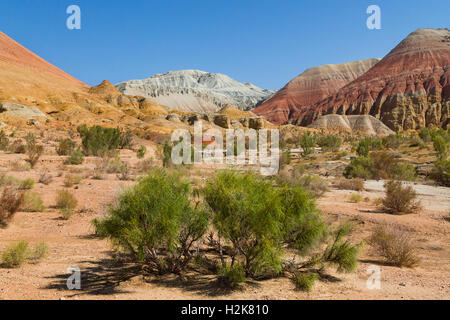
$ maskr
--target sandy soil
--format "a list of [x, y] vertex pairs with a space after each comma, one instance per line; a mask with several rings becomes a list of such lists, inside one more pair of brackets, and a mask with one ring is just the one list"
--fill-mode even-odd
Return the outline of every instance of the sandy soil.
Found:
[[[62, 157], [45, 156], [35, 170], [23, 172], [12, 172], [7, 164], [20, 156], [0, 154], [0, 165], [3, 170], [9, 170], [8, 174], [22, 179], [28, 177], [38, 180], [39, 172], [48, 169], [55, 179], [48, 186], [36, 183], [34, 191], [40, 193], [48, 209], [41, 213], [17, 213], [9, 227], [0, 231], [0, 253], [7, 245], [23, 239], [31, 244], [45, 241], [50, 249], [50, 255], [38, 264], [27, 264], [17, 269], [0, 268], [0, 299], [223, 299], [450, 299], [450, 222], [445, 219], [449, 216], [450, 200], [450, 189], [419, 185], [415, 185], [425, 208], [418, 214], [401, 216], [388, 215], [382, 212], [370, 201], [356, 204], [349, 201], [350, 191], [332, 190], [319, 200], [319, 205], [329, 220], [351, 220], [357, 225], [352, 240], [364, 240], [375, 226], [386, 223], [395, 224], [407, 232], [418, 243], [418, 250], [422, 263], [415, 269], [400, 268], [384, 265], [382, 258], [373, 253], [369, 246], [365, 247], [356, 273], [343, 275], [330, 272], [330, 279], [319, 282], [311, 294], [295, 291], [293, 283], [287, 277], [259, 282], [249, 282], [240, 290], [231, 292], [218, 289], [215, 283], [215, 277], [192, 275], [183, 280], [175, 276], [157, 277], [144, 277], [134, 266], [118, 265], [115, 261], [109, 243], [94, 236], [91, 221], [104, 213], [106, 207], [120, 190], [133, 182], [119, 181], [115, 175], [108, 175], [106, 180], [83, 179], [80, 185], [71, 189], [79, 201], [79, 212], [68, 221], [62, 220], [58, 211], [52, 208], [56, 190], [63, 189], [63, 181], [68, 169], [60, 176]], [[69, 266], [79, 266], [82, 274], [82, 290], [69, 291], [66, 287]], [[381, 290], [369, 290], [366, 285], [369, 275], [366, 270], [373, 265], [381, 267]], [[382, 196], [382, 182], [368, 181], [367, 186], [368, 191], [361, 193], [372, 201]], [[132, 151], [123, 151], [121, 157], [131, 162], [135, 161]], [[86, 171], [93, 166], [94, 159], [88, 158], [84, 165]], [[203, 171], [194, 168], [191, 174], [198, 174]]]

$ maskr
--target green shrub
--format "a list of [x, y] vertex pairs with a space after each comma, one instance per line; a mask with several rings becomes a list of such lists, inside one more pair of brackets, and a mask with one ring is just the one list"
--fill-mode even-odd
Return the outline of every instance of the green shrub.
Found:
[[56, 201], [56, 207], [60, 209], [64, 219], [69, 219], [73, 214], [74, 210], [77, 206], [78, 202], [74, 196], [73, 194], [66, 190], [61, 190], [57, 192]]
[[313, 290], [315, 282], [320, 278], [318, 274], [316, 273], [311, 273], [295, 272], [292, 278], [293, 281], [296, 286], [296, 289], [301, 291], [310, 292]]
[[75, 149], [76, 145], [74, 141], [68, 138], [67, 139], [63, 139], [59, 141], [59, 144], [57, 148], [56, 149], [57, 154], [60, 156], [66, 156], [70, 155], [73, 150]]
[[242, 265], [238, 263], [233, 264], [235, 265], [229, 266], [225, 265], [220, 267], [219, 268], [218, 272], [219, 278], [218, 280], [220, 285], [221, 285], [228, 288], [235, 288], [240, 284], [245, 282], [246, 278], [244, 269]]
[[385, 258], [386, 262], [395, 266], [412, 268], [418, 265], [420, 261], [418, 257], [414, 246], [408, 235], [397, 228], [390, 227], [379, 226], [374, 231], [368, 241], [370, 245], [376, 249], [379, 254]]
[[351, 162], [344, 172], [344, 176], [348, 178], [375, 179], [377, 180], [382, 179], [392, 179], [408, 181], [412, 181], [416, 180], [417, 176], [416, 168], [411, 164], [404, 163], [399, 161], [392, 152], [382, 151], [375, 151], [370, 153], [369, 157], [360, 157], [352, 159]]
[[440, 184], [447, 187], [450, 187], [450, 160], [438, 160], [434, 162], [434, 166], [430, 176], [431, 178]]
[[360, 156], [362, 157], [353, 158], [350, 163], [346, 168], [344, 174], [345, 177], [349, 179], [352, 178], [369, 179], [372, 177], [371, 166], [371, 161], [368, 157], [364, 157]]
[[121, 141], [121, 134], [118, 129], [101, 127], [102, 126], [94, 126], [89, 128], [85, 125], [77, 127], [77, 129], [82, 139], [82, 144], [83, 150], [86, 154], [91, 155], [97, 156], [106, 154], [108, 151], [117, 149]]
[[400, 133], [396, 133], [382, 138], [382, 143], [383, 147], [392, 149], [396, 149], [400, 147], [401, 145], [405, 140], [405, 139]]
[[419, 137], [426, 143], [431, 141], [432, 139], [431, 134], [429, 129], [425, 127], [424, 127], [420, 129], [419, 133]]
[[442, 136], [438, 135], [433, 138], [433, 144], [434, 148], [437, 153], [437, 156], [439, 160], [446, 160], [448, 156], [448, 143]]
[[317, 175], [302, 175], [297, 182], [297, 185], [300, 186], [309, 191], [316, 197], [320, 197], [324, 195], [329, 189], [329, 185], [327, 181]]
[[5, 250], [2, 254], [2, 263], [4, 267], [9, 268], [15, 268], [19, 267], [25, 263], [29, 257], [31, 253], [30, 249], [28, 247], [28, 243], [24, 241], [20, 241], [19, 243], [11, 245], [5, 249]]
[[322, 238], [325, 226], [311, 196], [300, 187], [274, 187], [271, 182], [250, 174], [241, 175], [234, 172], [225, 171], [218, 174], [215, 179], [209, 181], [204, 189], [205, 200], [214, 212], [214, 224], [222, 238], [230, 242], [233, 248], [230, 253], [232, 260], [243, 265], [246, 276], [255, 278], [278, 275], [282, 269], [282, 243], [288, 243], [299, 251], [306, 252]]
[[416, 167], [412, 164], [407, 163], [403, 162], [399, 162], [394, 169], [392, 175], [396, 180], [407, 181], [413, 181], [417, 180], [417, 172]]
[[163, 167], [167, 168], [172, 166], [172, 162], [171, 157], [173, 145], [172, 144], [170, 141], [166, 140], [162, 146], [163, 165]]
[[204, 190], [205, 200], [214, 212], [214, 225], [225, 240], [230, 241], [234, 249], [232, 253], [232, 260], [243, 265], [246, 276], [256, 277], [267, 273], [276, 274], [282, 271], [281, 246], [283, 214], [279, 192], [270, 182], [262, 180], [250, 174], [240, 175], [233, 172], [221, 172], [213, 180], [208, 182]]
[[18, 183], [18, 186], [20, 190], [30, 190], [34, 187], [35, 181], [33, 179], [29, 178], [23, 180]]
[[65, 177], [64, 182], [64, 186], [68, 188], [70, 188], [81, 183], [82, 179], [82, 177], [77, 175], [67, 174]]
[[316, 135], [308, 131], [307, 130], [300, 138], [300, 145], [303, 150], [303, 156], [307, 156], [313, 154], [315, 150], [316, 139]]
[[83, 163], [84, 161], [84, 155], [80, 148], [75, 148], [70, 152], [69, 156], [66, 161], [66, 164], [75, 165], [79, 165]]
[[360, 194], [354, 193], [350, 196], [350, 201], [354, 203], [358, 203], [363, 201], [364, 199]]
[[33, 134], [28, 134], [26, 138], [26, 151], [27, 157], [26, 161], [30, 164], [31, 168], [34, 168], [44, 151], [44, 147], [42, 145], [38, 145], [36, 141], [36, 139]]
[[95, 220], [94, 224], [98, 234], [111, 239], [113, 243], [133, 256], [137, 261], [145, 264], [152, 270], [156, 271], [160, 274], [169, 273], [179, 273], [185, 269], [192, 257], [191, 247], [202, 238], [206, 231], [209, 219], [209, 213], [192, 204], [190, 185], [184, 181], [176, 174], [169, 174], [161, 170], [154, 170], [139, 181], [137, 185], [127, 190], [121, 195], [116, 203], [110, 207], [108, 216], [101, 220]]
[[417, 194], [411, 186], [403, 186], [402, 182], [396, 181], [389, 181], [385, 183], [385, 197], [382, 201], [383, 205], [385, 209], [394, 214], [412, 213], [420, 209], [420, 204], [417, 200]]
[[30, 192], [26, 192], [24, 196], [23, 207], [23, 211], [28, 212], [43, 212], [45, 209], [41, 196], [37, 193]]
[[138, 159], [143, 159], [145, 157], [147, 150], [147, 148], [143, 145], [141, 145], [139, 149], [136, 152], [136, 156], [137, 154]]
[[360, 141], [356, 148], [356, 150], [357, 154], [361, 157], [368, 157], [370, 151], [373, 150], [380, 149], [382, 146], [382, 142], [381, 140], [377, 138], [368, 137], [361, 140]]
[[321, 135], [317, 140], [317, 145], [322, 148], [323, 153], [324, 152], [337, 152], [339, 151], [342, 144], [342, 139], [339, 137], [334, 135], [328, 134], [326, 135]]

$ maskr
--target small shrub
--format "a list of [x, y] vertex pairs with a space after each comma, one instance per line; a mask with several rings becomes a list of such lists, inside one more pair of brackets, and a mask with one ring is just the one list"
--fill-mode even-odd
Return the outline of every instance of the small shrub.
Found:
[[448, 156], [448, 143], [442, 136], [438, 135], [434, 138], [433, 139], [433, 144], [434, 148], [437, 153], [437, 156], [439, 160], [446, 160]]
[[426, 143], [431, 141], [432, 139], [431, 134], [429, 129], [425, 127], [424, 127], [420, 129], [419, 133], [419, 137]]
[[37, 182], [44, 184], [44, 185], [48, 185], [53, 181], [53, 177], [52, 176], [49, 172], [45, 171], [40, 174], [39, 181]]
[[301, 291], [310, 292], [313, 290], [315, 282], [320, 278], [318, 274], [316, 273], [309, 273], [295, 272], [292, 278], [293, 281], [296, 286], [296, 289]]
[[329, 189], [329, 185], [327, 181], [317, 175], [303, 175], [298, 181], [297, 185], [302, 187], [309, 191], [316, 197], [320, 197], [324, 195]]
[[350, 196], [350, 201], [354, 203], [359, 203], [363, 201], [365, 199], [359, 194], [355, 193]]
[[143, 145], [141, 145], [139, 149], [136, 152], [137, 158], [139, 159], [143, 159], [145, 157], [147, 150], [147, 148]]
[[32, 179], [30, 177], [19, 182], [18, 186], [19, 190], [30, 190], [34, 187], [35, 181]]
[[66, 190], [61, 190], [57, 192], [56, 201], [56, 207], [60, 209], [64, 215], [70, 214], [70, 216], [73, 212], [73, 211], [77, 206], [78, 202], [74, 196], [73, 194]]
[[2, 191], [0, 199], [0, 226], [5, 226], [9, 221], [12, 217], [19, 209], [22, 206], [24, 198], [24, 193], [14, 186], [6, 186]]
[[17, 268], [24, 264], [29, 257], [31, 253], [28, 247], [28, 243], [24, 241], [20, 241], [19, 243], [8, 246], [2, 254], [2, 263], [4, 267], [9, 268]]
[[45, 205], [44, 207], [43, 201], [40, 195], [36, 193], [30, 192], [26, 192], [24, 196], [23, 206], [22, 207], [24, 212], [43, 212], [45, 209]]
[[364, 180], [357, 178], [353, 178], [355, 179], [340, 179], [335, 182], [335, 186], [339, 189], [344, 190], [363, 191], [364, 189]]
[[117, 175], [118, 179], [122, 181], [126, 181], [131, 179], [131, 176], [129, 167], [128, 163], [124, 162], [121, 167], [120, 170], [120, 174]]
[[315, 150], [314, 150], [316, 142], [316, 135], [308, 131], [309, 132], [305, 132], [300, 138], [300, 145], [303, 150], [303, 156], [307, 156], [313, 154]]
[[149, 158], [140, 161], [137, 163], [136, 168], [137, 172], [142, 173], [146, 173], [155, 168], [155, 166], [153, 158]]
[[57, 154], [60, 156], [69, 156], [72, 152], [75, 149], [76, 145], [74, 141], [68, 138], [66, 139], [64, 139], [60, 140], [58, 147], [56, 149]]
[[17, 154], [25, 154], [26, 152], [26, 148], [25, 144], [23, 144], [22, 140], [16, 139], [10, 144], [8, 148], [10, 152]]
[[390, 135], [383, 138], [382, 139], [382, 145], [386, 148], [395, 149], [399, 148], [404, 141], [406, 139], [399, 133], [395, 133], [397, 134]]
[[75, 165], [79, 165], [83, 163], [84, 161], [84, 155], [81, 149], [77, 148], [72, 150], [71, 151], [68, 158], [66, 160], [66, 164]]
[[346, 168], [344, 174], [344, 175], [347, 179], [351, 178], [370, 179], [372, 177], [372, 173], [370, 169], [371, 167], [371, 160], [367, 157], [358, 157], [353, 159], [352, 159], [350, 163]]
[[0, 133], [0, 150], [4, 151], [8, 149], [9, 143], [9, 139], [3, 130], [1, 130]]
[[401, 182], [397, 181], [389, 181], [385, 183], [385, 197], [382, 202], [385, 209], [394, 214], [398, 214], [411, 213], [415, 212], [420, 209], [420, 204], [417, 200], [417, 194], [411, 186], [403, 186]]
[[31, 165], [27, 162], [23, 162], [19, 160], [15, 160], [15, 161], [10, 162], [11, 170], [13, 171], [22, 172], [31, 170]]
[[399, 162], [395, 167], [393, 171], [392, 175], [396, 180], [407, 181], [413, 181], [417, 180], [417, 172], [416, 167], [412, 164], [407, 163], [403, 162]]
[[321, 148], [323, 152], [337, 152], [339, 151], [342, 144], [342, 140], [340, 137], [333, 135], [330, 134], [326, 135], [321, 135], [317, 140], [317, 145]]
[[121, 134], [118, 129], [101, 127], [102, 126], [94, 126], [89, 128], [85, 125], [77, 127], [77, 129], [82, 139], [82, 145], [83, 149], [86, 154], [96, 156], [103, 155], [109, 151], [113, 150], [118, 148], [121, 141]]
[[236, 264], [229, 266], [225, 265], [219, 268], [218, 272], [219, 276], [218, 280], [220, 285], [221, 285], [228, 288], [234, 288], [238, 287], [238, 285], [245, 282], [246, 278], [244, 269], [242, 265], [238, 263], [234, 263]]
[[356, 151], [359, 156], [362, 157], [368, 157], [370, 151], [374, 150], [379, 149], [382, 147], [382, 142], [381, 140], [377, 138], [376, 138], [369, 137], [362, 139], [356, 147]]
[[68, 188], [72, 187], [81, 183], [82, 179], [82, 177], [77, 175], [67, 174], [65, 177], [64, 182], [64, 186]]
[[450, 187], [450, 160], [438, 160], [434, 162], [434, 166], [430, 176], [431, 178], [441, 185], [448, 187]]
[[37, 263], [41, 260], [48, 256], [49, 252], [49, 249], [46, 243], [44, 242], [40, 242], [42, 243], [38, 243], [34, 248], [31, 254], [30, 259], [33, 263]]
[[44, 151], [44, 147], [42, 145], [38, 145], [36, 141], [36, 139], [33, 134], [29, 134], [26, 138], [27, 143], [26, 144], [26, 153], [28, 157], [27, 157], [26, 161], [30, 164], [31, 168], [34, 168]]
[[173, 145], [172, 144], [169, 140], [166, 140], [162, 146], [163, 168], [168, 168], [172, 166], [172, 162], [171, 157]]
[[122, 149], [128, 149], [132, 150], [133, 146], [133, 140], [132, 142], [133, 134], [130, 130], [126, 129], [128, 130], [123, 131], [120, 133], [120, 137], [119, 148]]
[[380, 255], [385, 258], [386, 262], [395, 266], [411, 268], [418, 265], [420, 261], [417, 256], [415, 248], [411, 240], [408, 235], [397, 228], [389, 227], [379, 226], [373, 232], [368, 242], [371, 246], [375, 248]]

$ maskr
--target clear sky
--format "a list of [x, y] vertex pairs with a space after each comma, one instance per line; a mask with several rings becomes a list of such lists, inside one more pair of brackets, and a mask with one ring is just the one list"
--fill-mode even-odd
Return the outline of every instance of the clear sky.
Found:
[[[263, 88], [278, 89], [307, 68], [325, 64], [347, 62], [374, 57], [383, 57], [412, 31], [423, 27], [449, 28], [450, 15], [450, 1], [446, 0], [338, 0], [172, 0], [14, 0], [2, 0], [0, 4], [0, 30], [53, 64], [90, 85], [96, 85], [106, 78], [113, 83], [133, 79], [142, 79], [158, 73], [164, 73], [171, 70], [195, 69], [226, 74], [242, 82], [251, 82]], [[67, 15], [66, 8], [73, 3], [81, 7], [82, 30], [68, 30], [66, 26]], [[374, 4], [381, 8], [382, 30], [370, 30], [366, 27], [367, 7]]]

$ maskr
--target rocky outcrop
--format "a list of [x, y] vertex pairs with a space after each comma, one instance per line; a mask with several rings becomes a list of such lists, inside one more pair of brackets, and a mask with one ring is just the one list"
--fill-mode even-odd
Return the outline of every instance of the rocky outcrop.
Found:
[[134, 96], [142, 96], [153, 100], [172, 109], [190, 112], [215, 112], [227, 105], [233, 105], [242, 110], [247, 110], [252, 108], [260, 102], [268, 98], [274, 92], [261, 89], [249, 83], [241, 83], [223, 74], [216, 74], [195, 70], [185, 70], [181, 71], [172, 71], [165, 74], [159, 74], [144, 80], [132, 80], [120, 83], [115, 86], [121, 93]]
[[215, 124], [220, 127], [227, 129], [231, 127], [231, 125], [229, 117], [227, 115], [217, 114], [215, 115], [214, 116], [214, 124]]
[[449, 122], [450, 96], [450, 31], [446, 29], [419, 29], [411, 34], [370, 70], [332, 95], [297, 116], [297, 124], [308, 125], [324, 114], [339, 114], [346, 115], [369, 114], [379, 119], [393, 130], [399, 130], [416, 129], [423, 126], [447, 126]]
[[20, 118], [29, 119], [37, 117], [46, 117], [48, 116], [41, 111], [36, 107], [32, 106], [30, 106], [30, 107], [15, 103], [11, 103], [8, 102], [0, 104], [0, 114]]
[[309, 69], [291, 81], [271, 98], [253, 110], [253, 112], [265, 118], [269, 121], [275, 124], [285, 124], [293, 120], [297, 119], [297, 115], [306, 107], [310, 106], [337, 92], [341, 88], [366, 72], [376, 64], [381, 59], [370, 59], [361, 61], [334, 65], [326, 65]]
[[356, 115], [350, 116], [330, 114], [321, 117], [308, 127], [316, 129], [325, 130], [329, 132], [337, 132], [360, 133], [365, 135], [369, 135], [386, 136], [395, 133], [385, 125], [379, 120], [372, 116], [366, 115]]

